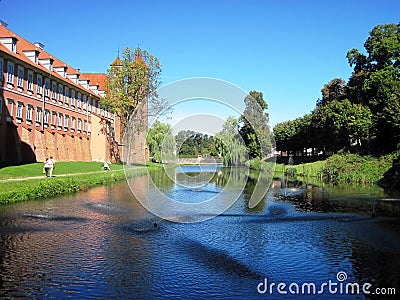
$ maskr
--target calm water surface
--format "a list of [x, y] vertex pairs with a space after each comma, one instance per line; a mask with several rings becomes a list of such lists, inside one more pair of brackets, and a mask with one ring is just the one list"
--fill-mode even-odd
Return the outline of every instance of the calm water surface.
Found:
[[[296, 283], [313, 282], [318, 286], [330, 280], [337, 282], [337, 272], [346, 272], [347, 282], [370, 283], [375, 287], [395, 287], [400, 294], [400, 202], [387, 196], [378, 187], [321, 187], [305, 182], [286, 184], [276, 180], [262, 202], [252, 210], [246, 206], [256, 178], [251, 177], [238, 201], [225, 213], [207, 221], [188, 224], [164, 221], [146, 211], [132, 195], [126, 183], [93, 189], [87, 192], [45, 200], [0, 206], [0, 298], [82, 298], [177, 299], [282, 299], [275, 289], [273, 294], [259, 294], [256, 287], [267, 278], [268, 283]], [[221, 191], [227, 179], [225, 171], [221, 177], [216, 177], [215, 170], [186, 167], [175, 171], [175, 180], [181, 184], [176, 184], [160, 171], [152, 173], [151, 178], [162, 191], [179, 202], [196, 202], [208, 199]], [[149, 179], [143, 176], [131, 180], [131, 185], [146, 194]], [[366, 295], [333, 295], [325, 291], [324, 295], [308, 295], [307, 298], [349, 298], [364, 299]], [[290, 295], [289, 299], [305, 297]], [[240, 180], [240, 173], [235, 180]]]

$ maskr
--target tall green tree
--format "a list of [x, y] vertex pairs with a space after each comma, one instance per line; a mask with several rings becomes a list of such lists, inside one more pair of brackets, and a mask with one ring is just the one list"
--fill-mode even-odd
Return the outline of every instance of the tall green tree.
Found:
[[[131, 119], [136, 109], [142, 104], [141, 114], [144, 114], [145, 124], [147, 127], [147, 115], [149, 112], [153, 114], [162, 110], [165, 106], [165, 101], [158, 98], [157, 89], [160, 84], [159, 78], [161, 73], [161, 67], [159, 59], [139, 47], [132, 51], [130, 48], [125, 48], [122, 55], [122, 59], [117, 58], [107, 71], [107, 76], [105, 84], [106, 88], [106, 96], [101, 102], [104, 106], [108, 108], [119, 117], [122, 129], [121, 132], [122, 135], [128, 123]], [[148, 103], [150, 106], [150, 111], [148, 108]]]
[[268, 106], [263, 97], [263, 93], [256, 91], [250, 91], [249, 95], [244, 99], [245, 105], [245, 110], [239, 120], [243, 125], [240, 129], [240, 133], [247, 147], [250, 158], [258, 157], [262, 159], [266, 158], [270, 154], [272, 149], [271, 136], [269, 124], [269, 115], [265, 112]]
[[175, 156], [176, 146], [175, 139], [172, 133], [172, 129], [170, 125], [162, 123], [157, 120], [154, 123], [147, 133], [146, 140], [149, 146], [150, 156], [157, 162], [162, 162], [169, 161], [173, 160]]
[[349, 150], [353, 147], [356, 147], [358, 151], [363, 146], [367, 146], [369, 140], [372, 123], [371, 119], [372, 115], [368, 107], [363, 106], [359, 104], [353, 104], [348, 100], [347, 100], [333, 102], [327, 105], [318, 107], [312, 114], [312, 121], [316, 134], [315, 138], [318, 143], [317, 147], [336, 152], [342, 149]]
[[243, 141], [239, 132], [239, 124], [237, 119], [233, 117], [229, 117], [225, 122], [221, 131], [215, 135], [215, 142], [216, 148], [221, 156], [223, 164], [227, 166], [233, 166], [244, 165], [248, 158], [246, 146]]
[[345, 96], [346, 82], [344, 79], [338, 78], [334, 78], [336, 79], [333, 79], [328, 83], [324, 85], [324, 86], [321, 90], [322, 95], [322, 99], [317, 100], [317, 106], [324, 105], [328, 104], [334, 101], [338, 101], [343, 100]]
[[364, 45], [367, 55], [363, 54], [357, 49], [353, 49], [348, 52], [347, 56], [350, 66], [355, 67], [348, 84], [348, 99], [354, 103], [361, 103], [368, 106], [371, 110], [373, 117], [373, 126], [372, 147], [377, 154], [393, 151], [399, 146], [400, 133], [400, 41], [400, 24], [393, 24], [379, 25], [374, 27]]

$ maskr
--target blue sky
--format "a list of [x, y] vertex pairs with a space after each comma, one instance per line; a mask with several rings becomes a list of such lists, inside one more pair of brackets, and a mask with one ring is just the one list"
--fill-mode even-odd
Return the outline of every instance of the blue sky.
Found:
[[83, 72], [105, 72], [108, 66], [116, 57], [118, 48], [140, 46], [159, 58], [163, 69], [162, 80], [164, 84], [190, 77], [211, 77], [228, 81], [247, 91], [254, 90], [262, 91], [269, 106], [270, 119], [272, 124], [299, 117], [313, 109], [323, 85], [336, 77], [348, 79], [352, 71], [347, 62], [346, 53], [352, 48], [362, 49], [369, 32], [375, 25], [400, 22], [400, 1], [381, 0], [377, 1], [362, 0], [310, 1], [290, 0], [284, 1], [254, 0], [238, 1], [207, 1], [104, 1], [100, 0], [40, 1], [0, 0], [0, 18], [8, 23], [10, 29], [32, 42], [41, 41], [45, 46], [45, 50]]

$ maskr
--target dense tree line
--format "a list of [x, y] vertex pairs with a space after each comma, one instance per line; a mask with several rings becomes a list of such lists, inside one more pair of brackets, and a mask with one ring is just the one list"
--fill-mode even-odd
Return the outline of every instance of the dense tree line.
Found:
[[175, 137], [177, 145], [178, 153], [181, 156], [212, 155], [215, 156], [219, 154], [216, 151], [214, 140], [213, 136], [205, 134], [199, 133], [189, 130], [181, 130]]
[[172, 134], [172, 129], [170, 125], [161, 123], [157, 120], [149, 130], [146, 139], [149, 146], [150, 154], [151, 158], [158, 162], [163, 162], [170, 161], [177, 156], [189, 156], [204, 155], [221, 156], [224, 165], [244, 165], [251, 159], [257, 158], [260, 160], [270, 157], [272, 150], [272, 144], [268, 113], [266, 113], [267, 105], [262, 92], [252, 91], [244, 98], [245, 105], [245, 109], [243, 113], [239, 118], [229, 117], [225, 122], [221, 131], [217, 133], [214, 137], [206, 134], [199, 133], [189, 130], [182, 130], [174, 137]]
[[277, 124], [273, 129], [276, 145], [278, 150], [293, 152], [303, 151], [310, 147], [314, 152], [325, 151], [337, 152], [342, 149], [359, 153], [378, 155], [391, 152], [399, 148], [400, 138], [400, 24], [387, 24], [374, 27], [364, 45], [367, 54], [363, 54], [357, 49], [350, 50], [347, 54], [348, 61], [353, 70], [352, 74], [348, 81], [338, 78], [333, 79], [321, 89], [322, 98], [317, 100], [316, 107], [311, 113], [297, 119]]

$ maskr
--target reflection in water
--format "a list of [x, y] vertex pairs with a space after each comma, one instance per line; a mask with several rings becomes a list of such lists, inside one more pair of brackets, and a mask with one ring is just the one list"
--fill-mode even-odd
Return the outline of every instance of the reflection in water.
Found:
[[[270, 282], [314, 282], [318, 284], [336, 279], [338, 271], [346, 272], [349, 282], [369, 282], [376, 287], [396, 287], [400, 292], [400, 201], [383, 201], [386, 197], [382, 190], [372, 187], [337, 187], [308, 182], [292, 181], [283, 187], [304, 190], [295, 196], [282, 195], [282, 183], [276, 179], [262, 202], [250, 209], [248, 203], [256, 181], [267, 185], [269, 181], [252, 172], [247, 178], [239, 169], [232, 172], [223, 168], [212, 170], [186, 167], [175, 173], [152, 171], [149, 178], [145, 176], [132, 179], [131, 184], [140, 195], [149, 196], [151, 183], [181, 203], [204, 201], [217, 195], [228, 183], [245, 184], [245, 189], [237, 201], [224, 213], [205, 222], [186, 224], [168, 222], [149, 213], [132, 195], [126, 183], [93, 189], [87, 192], [52, 199], [0, 206], [0, 298], [80, 298], [172, 299], [181, 298], [202, 299], [207, 298], [226, 299], [230, 298], [253, 299], [261, 296], [275, 299], [278, 295], [258, 295], [256, 286], [265, 277]], [[213, 207], [205, 210], [175, 217], [196, 219], [196, 215], [212, 213]], [[324, 294], [315, 298], [348, 298], [348, 296]]]

